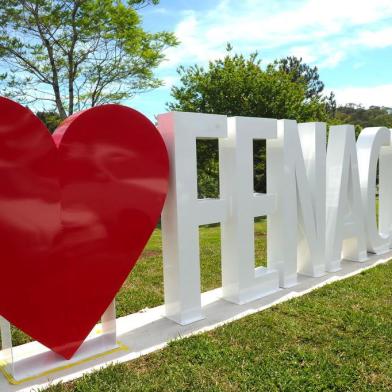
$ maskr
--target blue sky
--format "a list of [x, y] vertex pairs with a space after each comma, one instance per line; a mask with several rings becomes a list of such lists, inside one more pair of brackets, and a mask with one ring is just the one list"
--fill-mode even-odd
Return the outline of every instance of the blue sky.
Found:
[[143, 23], [146, 30], [151, 31], [167, 30], [174, 31], [181, 43], [177, 48], [167, 50], [166, 59], [157, 71], [157, 75], [165, 81], [165, 86], [153, 91], [139, 95], [126, 103], [152, 118], [157, 114], [165, 112], [165, 105], [170, 99], [170, 87], [178, 81], [176, 69], [179, 65], [206, 64], [211, 60], [224, 56], [226, 42], [232, 43], [236, 52], [246, 54], [257, 50], [265, 65], [274, 59], [290, 55], [301, 57], [308, 63], [319, 67], [321, 78], [325, 83], [327, 91], [334, 91], [340, 104], [351, 102], [360, 103], [366, 106], [373, 105], [392, 106], [392, 0], [211, 0], [162, 0], [158, 6], [145, 8], [142, 12]]

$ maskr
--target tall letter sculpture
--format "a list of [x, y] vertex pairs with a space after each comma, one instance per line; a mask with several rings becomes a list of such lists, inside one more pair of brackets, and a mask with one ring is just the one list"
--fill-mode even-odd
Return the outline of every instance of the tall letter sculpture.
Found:
[[[365, 216], [367, 243], [367, 250], [372, 253], [381, 254], [389, 251], [389, 246], [391, 239], [390, 233], [386, 233], [380, 234], [377, 226], [376, 203], [376, 188], [377, 166], [378, 159], [382, 149], [386, 149], [391, 150], [390, 141], [390, 132], [387, 128], [381, 127], [376, 127], [372, 128], [365, 128], [361, 133], [357, 141], [358, 163], [360, 178], [362, 198]], [[384, 181], [383, 176], [380, 180]], [[383, 166], [382, 170], [386, 170]]]
[[230, 212], [228, 218], [222, 225], [222, 284], [223, 298], [234, 303], [242, 304], [261, 297], [278, 289], [278, 276], [276, 271], [262, 267], [255, 268], [254, 233], [254, 217], [268, 216], [277, 209], [276, 194], [262, 194], [254, 193], [253, 172], [253, 140], [276, 138], [276, 120], [268, 119], [240, 117], [228, 118], [228, 138], [222, 141], [220, 145], [220, 158], [223, 169], [221, 176], [221, 185], [224, 198], [230, 202]]
[[278, 202], [277, 208], [268, 222], [268, 260], [271, 267], [280, 270], [280, 287], [291, 287], [297, 283], [297, 272], [312, 276], [319, 276], [325, 273], [325, 172], [326, 138], [325, 124], [318, 123], [298, 124], [292, 120], [279, 120], [277, 139], [267, 140], [267, 186], [270, 192], [277, 194]]
[[197, 185], [196, 138], [225, 138], [227, 134], [227, 127], [226, 116], [189, 113], [174, 112], [158, 116], [158, 126], [168, 149], [171, 165], [170, 182], [168, 195], [162, 217], [163, 239], [164, 276], [166, 316], [181, 324], [187, 324], [203, 318], [201, 309], [200, 286], [199, 225], [222, 222], [227, 218], [227, 200], [212, 199], [198, 200]]
[[366, 238], [358, 166], [354, 127], [348, 126], [333, 126], [330, 130], [327, 154], [326, 201], [327, 214], [326, 221], [326, 269], [331, 272], [339, 270], [342, 256], [346, 259], [356, 261], [363, 261], [367, 260]]

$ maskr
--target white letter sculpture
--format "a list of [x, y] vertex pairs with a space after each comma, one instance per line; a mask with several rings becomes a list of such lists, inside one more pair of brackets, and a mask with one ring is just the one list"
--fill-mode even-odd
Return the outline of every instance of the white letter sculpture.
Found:
[[327, 215], [326, 220], [326, 261], [327, 271], [332, 272], [340, 269], [342, 257], [348, 260], [361, 262], [367, 260], [367, 252], [365, 230], [365, 224], [363, 214], [355, 137], [354, 127], [349, 125], [331, 126], [329, 134], [326, 168], [327, 172], [326, 179], [326, 187], [327, 191], [326, 200]]
[[297, 125], [296, 121], [290, 120], [278, 120], [278, 138], [267, 141], [267, 187], [270, 192], [278, 194], [278, 207], [268, 222], [268, 259], [271, 267], [280, 270], [280, 287], [291, 287], [297, 283], [297, 272], [311, 276], [322, 276], [325, 272], [325, 174], [326, 136], [325, 123], [310, 123]]
[[[328, 146], [326, 150], [326, 125], [322, 123], [297, 124], [296, 121], [243, 117], [228, 117], [220, 115], [174, 112], [158, 116], [158, 126], [168, 149], [171, 167], [169, 191], [162, 217], [165, 301], [167, 317], [181, 324], [187, 324], [203, 318], [201, 306], [199, 239], [198, 227], [204, 224], [221, 223], [222, 249], [222, 294], [224, 299], [241, 305], [278, 290], [279, 286], [286, 288], [297, 284], [298, 273], [314, 277], [339, 270], [342, 258], [361, 262], [368, 259], [367, 251], [379, 254], [388, 251], [391, 246], [392, 224], [392, 176], [388, 175], [392, 162], [391, 131], [382, 127], [364, 129], [356, 144], [354, 126], [331, 126]], [[199, 199], [197, 197], [197, 169], [196, 138], [215, 138], [219, 140], [220, 199]], [[259, 139], [267, 140], [267, 194], [255, 193], [253, 181], [253, 141]], [[254, 229], [254, 217], [267, 216], [267, 267], [255, 268]], [[378, 159], [380, 164], [380, 225], [378, 230], [376, 212], [376, 180]]]
[[[361, 190], [363, 206], [365, 217], [367, 240], [367, 251], [377, 254], [382, 254], [388, 252], [391, 238], [390, 233], [380, 234], [377, 224], [376, 207], [376, 190], [377, 164], [381, 150], [387, 148], [390, 152], [390, 141], [391, 137], [389, 129], [382, 127], [374, 127], [370, 128], [365, 128], [361, 133], [357, 141], [358, 163], [360, 178]], [[390, 181], [384, 174], [379, 181]], [[384, 208], [385, 204], [383, 202], [382, 207], [381, 215], [385, 214]], [[385, 172], [386, 166], [382, 165], [381, 171]], [[389, 201], [388, 206], [391, 204]]]
[[162, 228], [164, 271], [164, 283], [166, 316], [180, 324], [185, 325], [203, 318], [201, 307], [199, 240], [199, 225], [222, 222], [226, 219], [227, 211], [227, 204], [225, 200], [213, 199], [198, 199], [197, 184], [196, 138], [227, 138], [227, 116], [207, 114], [176, 112], [172, 112], [158, 116], [158, 128], [164, 139], [168, 150], [170, 161], [170, 173], [169, 190], [162, 216]]
[[[381, 148], [379, 160], [379, 230], [382, 236], [391, 236], [392, 230], [392, 177], [391, 173], [392, 163], [392, 147], [385, 148]], [[389, 129], [389, 145], [392, 146], [392, 133]], [[390, 240], [389, 248], [392, 244], [392, 239]]]
[[227, 300], [238, 304], [242, 304], [261, 297], [278, 289], [278, 276], [277, 272], [264, 267], [255, 268], [254, 233], [254, 218], [271, 214], [276, 210], [276, 195], [255, 193], [253, 175], [253, 140], [276, 138], [276, 120], [268, 119], [244, 117], [233, 117], [228, 119], [228, 138], [221, 141], [220, 146], [220, 160], [223, 169], [221, 173], [221, 184], [222, 194], [225, 199], [230, 201], [230, 213], [228, 218], [222, 225], [222, 283], [223, 297]]

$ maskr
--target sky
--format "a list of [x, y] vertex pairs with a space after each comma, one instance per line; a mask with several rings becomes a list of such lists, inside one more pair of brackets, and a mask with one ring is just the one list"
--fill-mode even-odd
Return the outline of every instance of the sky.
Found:
[[143, 26], [148, 31], [155, 32], [165, 30], [174, 32], [180, 42], [179, 47], [166, 49], [166, 58], [156, 71], [157, 76], [164, 80], [165, 85], [159, 89], [138, 95], [126, 103], [153, 119], [155, 115], [166, 112], [166, 103], [171, 100], [170, 89], [173, 84], [178, 84], [178, 76], [176, 70], [179, 65], [189, 66], [194, 64], [207, 65], [208, 61], [223, 57], [228, 41], [232, 44], [236, 53], [248, 54], [257, 51], [265, 66], [275, 59], [291, 55], [302, 57], [305, 63], [318, 66], [321, 80], [325, 83], [327, 93], [335, 91], [338, 104], [355, 103], [366, 106], [375, 105], [392, 107], [392, 0], [161, 0], [159, 5], [142, 9]]

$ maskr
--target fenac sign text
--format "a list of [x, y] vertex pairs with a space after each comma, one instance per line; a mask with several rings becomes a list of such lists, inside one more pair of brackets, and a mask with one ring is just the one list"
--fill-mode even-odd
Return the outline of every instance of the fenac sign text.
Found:
[[[189, 323], [203, 317], [200, 300], [200, 270], [198, 225], [221, 223], [222, 296], [228, 301], [240, 304], [259, 298], [282, 287], [287, 288], [297, 284], [297, 273], [316, 277], [339, 270], [342, 258], [358, 262], [366, 261], [368, 252], [379, 254], [389, 251], [391, 244], [392, 214], [392, 154], [391, 131], [384, 127], [365, 128], [356, 142], [354, 125], [331, 126], [327, 146], [326, 123], [298, 123], [293, 120], [282, 120], [175, 112], [158, 116], [158, 128], [165, 141], [170, 157], [170, 186], [162, 218], [165, 295], [167, 316], [180, 323]], [[219, 138], [219, 151], [220, 199], [197, 199], [196, 142], [198, 138]], [[253, 140], [266, 140], [267, 162], [267, 194], [255, 193], [253, 185]], [[267, 216], [267, 268], [261, 267], [255, 269], [254, 248], [254, 217]], [[379, 167], [378, 206], [379, 221], [377, 225], [376, 198], [377, 167]]]

